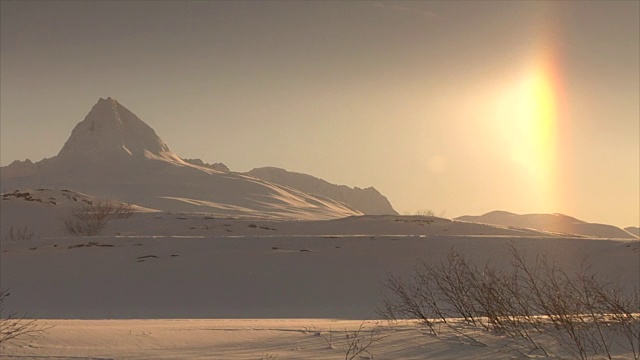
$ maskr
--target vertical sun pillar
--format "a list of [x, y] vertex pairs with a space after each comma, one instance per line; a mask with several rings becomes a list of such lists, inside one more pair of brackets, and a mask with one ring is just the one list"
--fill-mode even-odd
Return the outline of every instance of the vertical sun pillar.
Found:
[[559, 206], [560, 194], [557, 188], [560, 181], [559, 176], [558, 156], [559, 146], [559, 110], [560, 88], [561, 82], [558, 75], [557, 66], [552, 52], [542, 52], [542, 56], [534, 60], [525, 73], [521, 81], [508, 92], [508, 96], [501, 100], [498, 116], [503, 128], [504, 133], [507, 137], [509, 156], [517, 165], [524, 177], [523, 188], [526, 192], [525, 197], [534, 211], [554, 212]]
[[554, 81], [554, 70], [548, 61], [536, 67], [532, 76], [530, 94], [532, 100], [530, 132], [532, 158], [535, 180], [539, 187], [542, 205], [547, 211], [557, 208], [558, 195], [556, 188], [558, 181], [557, 166], [558, 136], [557, 85]]

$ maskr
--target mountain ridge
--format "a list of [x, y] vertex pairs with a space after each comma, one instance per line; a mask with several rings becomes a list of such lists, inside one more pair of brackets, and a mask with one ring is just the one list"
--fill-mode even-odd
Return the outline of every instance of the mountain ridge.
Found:
[[29, 160], [13, 162], [7, 166], [0, 168], [0, 191], [4, 192], [26, 188], [69, 189], [99, 197], [134, 203], [144, 207], [166, 211], [211, 213], [229, 216], [262, 216], [268, 218], [295, 219], [329, 219], [363, 214], [351, 206], [321, 194], [313, 195], [300, 190], [276, 184], [244, 174], [230, 171], [224, 164], [207, 164], [197, 159], [184, 160], [174, 153], [152, 128], [131, 111], [112, 98], [99, 98], [82, 121], [76, 124], [67, 140], [57, 155], [34, 163]]
[[274, 183], [294, 188], [309, 193], [325, 196], [347, 204], [352, 207], [366, 214], [373, 215], [398, 215], [386, 197], [373, 187], [364, 188], [354, 187], [352, 188], [345, 185], [337, 185], [311, 175], [302, 173], [294, 172], [275, 167], [263, 167], [250, 170], [246, 174]]

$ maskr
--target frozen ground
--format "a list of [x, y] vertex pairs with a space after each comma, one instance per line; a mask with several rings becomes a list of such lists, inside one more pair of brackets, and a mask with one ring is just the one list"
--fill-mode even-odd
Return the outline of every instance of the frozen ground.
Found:
[[[479, 265], [511, 266], [506, 245], [513, 244], [531, 261], [539, 254], [547, 254], [570, 271], [577, 271], [585, 259], [594, 273], [630, 288], [640, 284], [640, 244], [638, 240], [574, 237], [536, 231], [417, 216], [365, 216], [325, 221], [279, 221], [254, 218], [223, 218], [201, 214], [143, 212], [122, 220], [113, 220], [100, 237], [73, 237], [65, 234], [60, 219], [66, 207], [7, 201], [3, 203], [0, 266], [2, 287], [12, 289], [5, 308], [42, 320], [55, 328], [28, 343], [8, 342], [0, 352], [2, 359], [261, 359], [337, 359], [345, 358], [345, 330], [356, 330], [364, 319], [375, 319], [382, 300], [381, 281], [388, 272], [405, 277], [411, 274], [418, 256], [436, 264], [453, 248]], [[485, 333], [475, 334], [485, 347], [451, 331], [436, 338], [414, 321], [389, 326], [382, 321], [379, 328], [384, 337], [369, 349], [376, 359], [499, 359], [524, 358], [506, 338]], [[7, 231], [24, 226], [34, 231], [31, 239], [8, 239]], [[622, 349], [614, 354], [621, 360], [631, 355]], [[334, 338], [331, 348], [326, 342], [326, 335]], [[364, 332], [365, 336], [373, 323], [368, 322]]]
[[103, 236], [87, 237], [56, 236], [3, 242], [1, 255], [2, 286], [13, 290], [6, 307], [39, 318], [81, 318], [85, 319], [126, 318], [331, 318], [364, 319], [374, 316], [381, 299], [381, 283], [387, 272], [407, 276], [413, 271], [415, 260], [419, 257], [435, 263], [445, 258], [452, 248], [471, 258], [480, 266], [488, 262], [498, 266], [511, 266], [507, 246], [512, 243], [532, 260], [537, 254], [548, 254], [570, 271], [577, 271], [585, 259], [599, 276], [633, 286], [640, 283], [638, 240], [563, 238], [532, 232], [425, 217], [374, 216], [315, 222], [270, 221], [208, 218], [202, 215], [147, 213], [125, 220], [114, 220]]

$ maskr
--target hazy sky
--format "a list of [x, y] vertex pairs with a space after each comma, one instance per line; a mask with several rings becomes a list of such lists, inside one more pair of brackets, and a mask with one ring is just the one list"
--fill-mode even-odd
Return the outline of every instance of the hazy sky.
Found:
[[560, 212], [588, 221], [638, 227], [640, 219], [640, 1], [547, 2], [543, 1], [308, 2], [119, 1], [47, 2], [1, 0], [0, 89], [1, 164], [28, 158], [34, 161], [57, 154], [74, 127], [100, 97], [114, 97], [148, 123], [177, 155], [224, 163], [237, 172], [263, 166], [275, 166], [315, 175], [331, 182], [361, 187], [374, 186], [386, 195], [399, 212], [432, 209], [449, 217], [501, 209], [519, 213]]

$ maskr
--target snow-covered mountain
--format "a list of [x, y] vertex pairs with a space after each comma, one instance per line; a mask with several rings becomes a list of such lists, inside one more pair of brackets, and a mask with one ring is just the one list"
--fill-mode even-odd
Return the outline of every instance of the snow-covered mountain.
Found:
[[361, 212], [335, 200], [278, 185], [243, 174], [218, 170], [214, 167], [185, 162], [171, 150], [149, 126], [133, 113], [112, 98], [101, 98], [93, 107], [84, 120], [77, 125], [57, 156], [34, 163], [30, 161], [14, 162], [0, 169], [0, 190], [4, 192], [27, 188], [69, 189], [98, 197], [128, 202], [148, 208], [176, 212], [198, 212], [236, 216], [248, 216], [290, 219], [329, 219], [361, 214]]
[[330, 183], [324, 180], [307, 174], [292, 172], [280, 168], [272, 167], [254, 168], [246, 174], [269, 182], [286, 186], [311, 194], [315, 194], [327, 197], [346, 204], [355, 209], [360, 211], [365, 214], [373, 215], [398, 214], [394, 209], [386, 197], [373, 187], [362, 189], [357, 187], [353, 188], [343, 185], [338, 185]]
[[494, 211], [478, 216], [462, 216], [455, 219], [457, 220], [488, 224], [534, 229], [544, 231], [569, 234], [573, 234], [591, 237], [606, 238], [619, 238], [632, 239], [637, 237], [629, 232], [617, 227], [610, 225], [585, 222], [569, 216], [561, 214], [527, 214], [521, 215], [503, 211]]
[[158, 136], [153, 129], [134, 114], [115, 100], [111, 98], [104, 99], [100, 98], [82, 122], [78, 123], [57, 156], [57, 161], [89, 162], [98, 162], [104, 160], [116, 160], [129, 158], [136, 159], [150, 158], [155, 159], [164, 159], [184, 163]]

